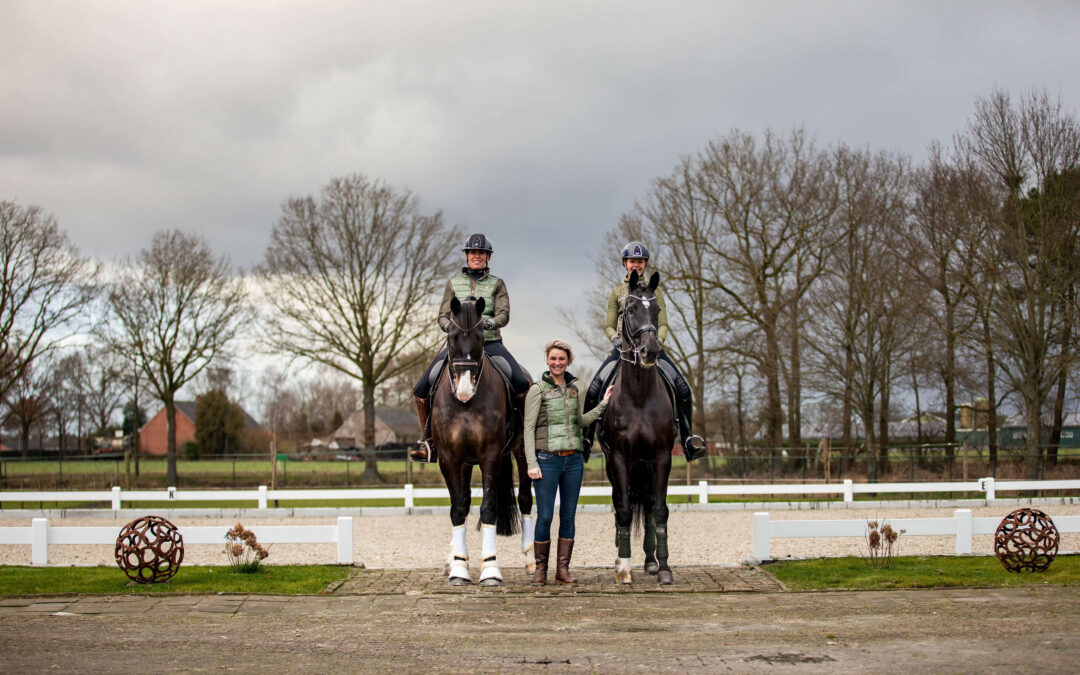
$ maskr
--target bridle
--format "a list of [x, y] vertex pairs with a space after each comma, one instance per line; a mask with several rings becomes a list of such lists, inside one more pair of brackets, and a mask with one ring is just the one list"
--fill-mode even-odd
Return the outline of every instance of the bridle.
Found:
[[[637, 365], [640, 361], [640, 348], [636, 341], [641, 334], [648, 332], [657, 333], [657, 327], [651, 323], [642, 324], [631, 332], [629, 321], [629, 303], [624, 300], [622, 312], [622, 328], [626, 338], [627, 349], [619, 348], [621, 360]], [[655, 297], [649, 298], [628, 294], [625, 300], [635, 299], [641, 302], [647, 307], [649, 302], [655, 302]], [[633, 358], [628, 358], [626, 354], [631, 354]]]
[[[475, 370], [474, 382], [478, 383], [483, 372], [486, 354], [481, 346], [481, 355], [479, 361], [470, 357], [460, 358], [451, 358], [451, 337], [448, 330], [447, 339], [448, 370], [452, 389], [457, 390], [460, 370], [465, 371]], [[461, 326], [452, 315], [447, 318], [451, 324], [464, 333], [470, 332], [483, 322], [482, 316], [468, 329]]]

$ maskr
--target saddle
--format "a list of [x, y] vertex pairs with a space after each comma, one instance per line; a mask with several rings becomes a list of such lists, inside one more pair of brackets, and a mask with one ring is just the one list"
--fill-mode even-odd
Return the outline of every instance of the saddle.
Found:
[[[514, 404], [515, 396], [511, 384], [512, 369], [509, 363], [504, 357], [489, 354], [485, 352], [488, 361], [501, 376], [507, 396], [508, 406], [508, 411], [506, 427], [506, 437], [509, 439], [513, 437], [513, 429], [519, 418], [523, 422], [523, 411], [519, 411]], [[428, 398], [429, 404], [433, 400], [441, 380], [441, 376], [446, 366], [447, 356], [436, 360], [430, 371], [429, 380], [430, 385]], [[523, 367], [523, 371], [528, 381], [532, 382], [531, 376]]]

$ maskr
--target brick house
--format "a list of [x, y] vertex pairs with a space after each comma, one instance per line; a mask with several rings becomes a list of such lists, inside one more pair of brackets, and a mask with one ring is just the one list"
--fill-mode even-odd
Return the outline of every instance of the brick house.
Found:
[[[164, 406], [140, 429], [140, 453], [146, 455], [165, 456], [167, 452], [167, 421], [166, 412]], [[197, 402], [193, 401], [176, 401], [176, 445], [178, 452], [182, 450], [185, 443], [194, 441], [196, 429], [195, 423]], [[262, 427], [245, 411], [241, 410], [245, 419], [245, 427], [250, 430], [258, 430]]]

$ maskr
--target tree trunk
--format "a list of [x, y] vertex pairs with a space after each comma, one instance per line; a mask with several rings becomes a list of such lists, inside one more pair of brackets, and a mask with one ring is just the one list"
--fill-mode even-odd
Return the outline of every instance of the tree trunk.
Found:
[[375, 387], [370, 378], [365, 378], [363, 385], [363, 406], [365, 426], [363, 435], [365, 464], [363, 479], [364, 483], [377, 483], [380, 479], [377, 468], [377, 462], [375, 444]]
[[790, 319], [791, 325], [790, 357], [789, 370], [789, 387], [787, 395], [788, 407], [788, 422], [789, 430], [788, 447], [796, 450], [795, 455], [800, 456], [805, 456], [805, 449], [802, 448], [801, 435], [801, 374], [800, 349], [798, 323], [798, 303], [794, 299], [791, 304], [792, 308]]
[[767, 396], [765, 416], [765, 423], [766, 427], [765, 442], [766, 448], [770, 450], [778, 448], [781, 444], [783, 420], [779, 379], [780, 379], [780, 364], [779, 345], [774, 322], [772, 326], [765, 329], [766, 352], [764, 367], [764, 374], [767, 384]]
[[1029, 399], [1026, 403], [1026, 427], [1025, 480], [1038, 480], [1041, 458], [1041, 420], [1040, 416], [1041, 408], [1040, 402]]
[[986, 349], [988, 413], [987, 418], [987, 432], [988, 454], [992, 469], [996, 471], [998, 456], [996, 388], [996, 370], [994, 354], [990, 337], [989, 321], [983, 316], [983, 336]]
[[176, 419], [175, 421], [176, 412], [175, 403], [171, 396], [164, 402], [165, 406], [167, 425], [167, 471], [166, 482], [167, 486], [174, 487], [178, 485], [177, 461], [176, 434]]
[[886, 383], [882, 383], [879, 412], [878, 416], [879, 428], [879, 439], [878, 452], [879, 456], [878, 465], [878, 475], [885, 475], [888, 467], [889, 449], [888, 450], [889, 438], [889, 432], [888, 425], [890, 406], [890, 388]]

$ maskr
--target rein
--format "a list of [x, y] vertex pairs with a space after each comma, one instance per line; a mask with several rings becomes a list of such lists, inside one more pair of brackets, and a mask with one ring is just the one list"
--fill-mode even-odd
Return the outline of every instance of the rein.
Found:
[[[635, 341], [642, 333], [649, 332], [657, 333], [657, 327], [650, 323], [646, 323], [638, 327], [631, 332], [629, 325], [629, 314], [628, 303], [624, 301], [622, 312], [622, 328], [626, 338], [627, 349], [619, 348], [620, 356], [621, 360], [635, 365], [640, 362], [639, 347]], [[647, 304], [649, 301], [655, 301], [655, 298], [649, 298], [627, 294], [626, 299], [632, 298]], [[626, 354], [631, 354], [633, 358], [627, 358]]]

